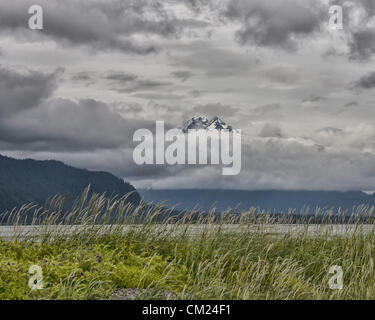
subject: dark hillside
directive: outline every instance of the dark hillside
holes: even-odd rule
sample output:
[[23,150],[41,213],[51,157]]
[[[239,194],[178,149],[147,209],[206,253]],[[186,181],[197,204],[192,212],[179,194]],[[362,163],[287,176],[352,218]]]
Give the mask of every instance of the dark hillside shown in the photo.
[[[134,187],[113,175],[105,172],[94,172],[82,169],[71,167],[57,161],[38,161],[29,159],[23,160],[18,160],[0,155],[0,212],[6,211],[27,203],[32,202],[43,205],[47,199],[58,194],[63,195],[67,198],[67,205],[71,204],[84,189],[91,184],[90,192],[123,195],[136,190]],[[135,192],[129,197],[129,201],[134,204],[138,204],[140,200],[139,193]]]

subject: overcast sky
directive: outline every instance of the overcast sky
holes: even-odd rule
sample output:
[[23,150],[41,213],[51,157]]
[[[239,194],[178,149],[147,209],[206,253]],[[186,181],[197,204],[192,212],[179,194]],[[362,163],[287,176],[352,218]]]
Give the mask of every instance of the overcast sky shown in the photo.
[[[19,158],[56,159],[78,167],[112,172],[139,187],[168,188],[305,189],[346,190],[375,190],[375,0],[336,1],[322,0],[169,0],[161,1],[139,0],[63,0],[37,0],[44,10],[44,30],[28,29],[28,7],[36,2],[1,0],[0,5],[0,153]],[[237,176],[222,176],[220,167],[194,167],[138,166],[134,164],[132,137],[135,129],[155,127],[155,120],[165,120],[169,127],[182,127],[188,119],[197,115],[218,116],[243,133],[242,172]],[[334,4],[344,5],[344,30],[328,29],[329,7]]]

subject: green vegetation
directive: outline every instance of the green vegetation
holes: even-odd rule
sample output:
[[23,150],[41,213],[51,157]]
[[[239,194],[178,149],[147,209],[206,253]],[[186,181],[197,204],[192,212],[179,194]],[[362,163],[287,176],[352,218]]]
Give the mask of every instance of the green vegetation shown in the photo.
[[[128,205],[123,199],[109,199],[95,194],[88,199],[86,191],[74,206],[70,226],[55,226],[60,213],[59,198],[52,199],[49,209],[43,213],[44,223],[28,234],[17,231],[24,215],[33,208],[27,206],[8,218],[8,225],[14,225],[15,229],[11,236],[0,241],[0,299],[111,299],[116,291],[126,288],[146,289],[137,298],[158,298],[160,292],[169,292],[171,297],[182,299],[375,299],[375,274],[374,265],[375,235],[372,225],[364,225],[354,218],[353,223],[341,226],[330,224],[315,226],[310,225],[310,216],[304,216],[304,223],[297,225],[288,225],[288,215],[281,220],[273,218],[266,213],[252,209],[239,215],[222,214],[219,218],[213,214],[191,221],[192,212],[183,217],[167,216],[160,206],[147,206],[147,217],[140,222],[138,214],[146,208],[144,202],[135,208]],[[30,276],[27,271],[31,265],[40,265],[43,270],[44,287],[40,290],[30,290],[28,283]],[[340,265],[344,272],[343,290],[331,290],[328,285],[330,277],[329,268],[334,265]],[[354,216],[373,215],[373,209],[360,207]],[[107,224],[106,216],[118,215],[117,222]]]

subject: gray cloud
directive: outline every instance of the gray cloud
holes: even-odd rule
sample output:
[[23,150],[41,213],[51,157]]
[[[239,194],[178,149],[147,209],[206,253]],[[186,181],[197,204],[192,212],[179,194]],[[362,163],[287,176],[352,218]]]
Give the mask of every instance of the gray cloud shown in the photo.
[[343,132],[343,130],[338,128],[332,127],[326,127],[324,128],[319,129],[315,132],[321,133],[336,134],[344,133]]
[[[45,9],[45,30],[40,32],[27,30],[27,13],[24,0],[8,1],[0,3],[0,45],[7,55],[0,62],[8,67],[0,67],[0,147],[3,153],[42,159],[58,159],[79,167],[109,171],[145,184],[152,183],[154,187],[200,187],[258,189],[264,188],[375,189],[375,156],[374,97],[371,71],[372,43],[356,35],[372,29],[367,26],[370,17],[367,13],[362,25],[355,26],[351,20],[345,20],[345,30],[335,34],[325,28],[328,10],[327,2],[320,1],[290,0],[263,1],[257,0],[224,0],[149,1],[144,0],[40,1]],[[218,116],[243,132],[243,162],[241,174],[236,177],[223,177],[219,167],[136,166],[132,158],[132,133],[139,128],[154,129],[156,119],[168,120],[167,128],[181,127],[186,120],[195,115]],[[370,13],[375,2],[367,0],[349,1],[354,8],[345,11],[351,19],[351,12],[367,6]],[[60,64],[67,72],[55,89],[59,74],[51,72]],[[151,53],[163,49],[159,55],[118,54],[123,53]],[[331,47],[337,56],[321,56]],[[357,92],[348,89],[348,83],[355,84]],[[101,51],[98,55],[88,55],[88,50]],[[20,69],[26,62],[32,71]],[[194,12],[183,7],[187,1]]]
[[141,99],[152,100],[180,100],[184,98],[184,96],[183,95],[173,94],[167,94],[149,93],[136,93],[138,94],[133,94],[132,97],[143,98]]
[[157,90],[158,89],[164,88],[172,84],[170,82],[155,80],[145,79],[141,79],[131,82],[130,82],[128,86],[117,86],[113,88],[115,90],[119,92],[130,93],[141,91]]
[[144,106],[138,103],[130,103],[118,102],[114,102],[110,104],[111,108],[112,108],[118,112],[134,113],[138,114],[142,112],[144,112]]
[[24,70],[23,72],[0,67],[0,140],[2,148],[15,149],[21,148],[25,150],[87,150],[119,148],[125,146],[129,146],[133,132],[137,128],[150,126],[150,122],[132,119],[126,120],[114,109],[107,104],[93,99],[83,99],[77,102],[70,99],[55,98],[51,96],[57,85],[56,81],[60,70],[50,74],[43,73],[36,71]]
[[[322,1],[277,0],[270,2],[259,0],[223,0],[219,1],[195,0],[187,0],[180,2],[196,12],[196,16],[181,18],[163,2],[154,0],[108,0],[82,1],[66,0],[63,4],[57,0],[42,0],[38,2],[45,10],[45,28],[40,32],[30,31],[27,27],[27,12],[29,6],[35,3],[31,0],[12,1],[3,1],[0,5],[0,30],[5,34],[11,34],[21,41],[34,41],[55,40],[59,45],[87,46],[93,50],[110,51],[115,50],[126,53],[145,54],[158,53],[163,46],[154,38],[176,39],[189,33],[183,31],[213,27],[208,22],[220,24],[240,23],[240,27],[235,33],[235,38],[239,44],[287,50],[296,50],[302,41],[323,31],[328,18],[328,5]],[[345,5],[345,33],[350,59],[370,59],[375,52],[374,41],[375,34],[370,22],[375,10],[371,0],[331,0],[329,4]],[[362,9],[365,14],[359,26],[355,26],[352,11]],[[197,16],[208,11],[204,19],[199,20]]]
[[[211,12],[216,12],[217,18],[221,22],[233,21],[239,23],[240,27],[235,33],[235,38],[239,44],[293,51],[297,49],[306,38],[310,39],[328,31],[324,28],[329,18],[328,9],[330,5],[341,5],[344,9],[344,40],[348,48],[348,58],[352,60],[370,60],[375,52],[375,34],[372,19],[375,14],[375,8],[373,0],[329,0],[328,2],[320,1],[278,0],[272,2],[259,0],[230,0],[224,1],[186,0],[196,12],[202,12],[204,7],[208,7]],[[341,51],[331,48],[322,55],[344,55]],[[361,15],[358,20],[359,10]]]
[[281,129],[278,125],[266,123],[264,126],[261,130],[259,134],[259,137],[271,138],[272,137],[277,137],[279,138],[283,136]]
[[280,104],[276,103],[272,104],[269,104],[256,107],[253,111],[253,115],[263,117],[267,115],[271,115],[274,114],[281,109],[281,108]]
[[344,30],[346,34],[346,39],[349,51],[348,56],[350,60],[367,60],[371,59],[375,52],[375,47],[374,43],[375,39],[375,33],[374,28],[371,24],[371,20],[375,14],[375,6],[373,0],[332,0],[330,4],[341,5],[344,9]]
[[0,116],[1,118],[10,116],[23,111],[34,108],[37,106],[55,90],[56,84],[57,76],[61,71],[59,70],[51,74],[45,74],[40,72],[29,70],[17,71],[0,66]]
[[152,122],[133,119],[125,119],[103,102],[92,100],[82,100],[75,102],[71,100],[53,98],[45,101],[37,107],[22,113],[22,115],[5,118],[0,118],[0,140],[5,148],[31,150],[68,151],[104,149],[112,149],[129,147],[131,143],[133,133],[136,129],[153,126]]
[[302,103],[310,103],[321,102],[327,99],[324,97],[313,95],[311,95],[311,96],[302,100]]
[[238,20],[242,25],[240,29],[236,33],[236,38],[240,44],[250,44],[268,47],[276,47],[288,50],[295,50],[298,44],[298,38],[308,36],[319,30],[322,21],[321,12],[317,11],[317,7],[310,7],[296,0],[271,1],[273,2],[257,0],[252,1],[240,0],[231,0],[224,13],[224,16],[232,20]]
[[199,188],[212,188],[256,190],[269,189],[292,190],[357,190],[363,188],[372,189],[375,183],[374,169],[375,165],[375,154],[359,153],[352,149],[326,149],[317,144],[308,144],[292,139],[281,139],[277,137],[267,138],[252,138],[249,142],[242,145],[242,170],[238,176],[221,176],[221,166],[181,167],[176,167],[173,175],[168,172],[163,172],[155,179],[149,180],[144,176],[131,181],[137,186],[150,185],[154,188],[173,188],[177,186],[185,188],[196,188],[199,180]]
[[172,55],[172,65],[187,67],[204,73],[210,77],[225,77],[239,75],[248,70],[255,65],[259,63],[259,61],[251,57],[225,49],[213,47],[212,44],[199,40],[186,47],[183,55]]
[[179,79],[183,82],[184,82],[193,76],[193,73],[187,70],[180,70],[172,73],[172,75],[178,79]]
[[118,71],[110,71],[105,75],[105,79],[109,80],[113,80],[120,83],[121,84],[127,84],[134,81],[138,78],[136,75],[130,73],[126,73]]
[[194,98],[197,98],[203,95],[205,92],[201,90],[190,90],[189,93],[190,96]]
[[[52,95],[57,85],[56,80],[60,70],[50,74],[27,70],[22,72],[4,68],[0,68],[0,145],[2,150],[22,150],[46,152],[77,152],[119,149],[124,150],[129,148],[133,145],[132,137],[135,130],[141,128],[149,128],[153,130],[155,125],[153,121],[130,118],[124,118],[119,111],[131,111],[136,113],[144,110],[133,104],[128,104],[126,110],[115,104],[109,104],[93,99],[81,99],[77,101],[70,99],[53,97]],[[109,74],[117,80],[124,81],[123,77],[118,77],[118,74]]]
[[[194,116],[201,115],[205,116],[209,118],[213,118],[214,116],[218,116],[224,120],[228,119],[229,120],[236,118],[238,112],[239,114],[240,110],[240,109],[229,105],[225,105],[220,103],[212,103],[214,104],[199,105],[195,106],[190,110],[187,113],[186,111],[184,116],[185,120],[189,119]],[[228,123],[229,126],[232,123]]]
[[265,70],[262,74],[268,79],[272,81],[277,83],[288,84],[293,84],[298,82],[300,78],[298,71],[290,67],[284,67],[278,66],[280,67],[275,67]]
[[88,72],[80,72],[75,74],[74,74],[71,79],[75,81],[91,81],[92,79],[92,77],[90,73]]
[[199,25],[178,20],[170,11],[165,9],[161,2],[146,0],[136,0],[122,1],[118,0],[100,1],[79,1],[67,0],[63,2],[55,0],[41,0],[37,2],[44,10],[44,29],[37,33],[29,30],[27,26],[28,9],[34,2],[30,0],[21,0],[13,2],[3,1],[0,5],[0,27],[3,32],[12,32],[22,40],[31,39],[51,39],[63,45],[86,45],[95,50],[117,50],[127,53],[146,54],[158,52],[158,49],[151,40],[137,41],[133,36],[141,34],[148,36],[156,35],[168,38],[178,37],[184,27],[189,26],[199,27]]
[[356,101],[351,101],[347,103],[343,106],[346,108],[358,106],[358,102]]
[[374,89],[375,87],[375,71],[374,71],[367,74],[362,77],[357,81],[354,84],[354,88],[357,89],[361,90],[362,89],[367,89],[365,90]]
[[350,51],[349,58],[356,60],[367,60],[371,58],[375,52],[375,31],[366,29],[367,30],[362,30],[356,31],[351,33],[349,41],[349,47]]
[[[111,90],[122,93],[133,93],[141,91],[152,91],[164,88],[174,83],[167,81],[157,80],[144,78],[140,78],[138,75],[121,71],[116,71],[110,70],[101,75],[97,74],[88,76],[92,83],[96,82],[98,83],[101,79],[107,81],[107,85],[109,88]],[[84,81],[88,73],[83,73],[81,77]],[[80,76],[81,72],[77,75]]]

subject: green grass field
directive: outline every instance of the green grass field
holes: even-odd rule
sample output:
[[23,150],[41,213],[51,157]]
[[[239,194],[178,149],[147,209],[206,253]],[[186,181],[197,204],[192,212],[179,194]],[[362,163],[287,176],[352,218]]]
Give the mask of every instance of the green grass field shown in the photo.
[[[234,229],[224,230],[226,225],[233,225],[233,215],[224,214],[218,219],[211,215],[193,222],[188,214],[177,222],[167,217],[160,221],[160,207],[153,207],[147,214],[147,218],[141,222],[137,219],[140,209],[124,205],[123,199],[107,199],[103,196],[95,195],[89,199],[85,193],[71,211],[75,214],[69,223],[86,226],[68,235],[56,231],[51,226],[55,225],[61,209],[60,198],[53,199],[43,221],[43,226],[38,236],[14,236],[0,241],[0,299],[113,299],[120,290],[138,288],[136,299],[157,299],[161,298],[186,299],[375,299],[375,278],[374,263],[375,235],[373,231],[363,232],[362,225],[359,221],[344,226],[344,231],[337,234],[330,232],[330,224],[320,227],[313,233],[308,232],[309,220],[307,216],[298,233],[291,231],[278,233],[269,231],[272,226],[287,222],[274,220],[266,213],[260,213],[253,209],[241,214]],[[31,265],[40,265],[43,273],[43,289],[30,290],[29,283],[32,276],[28,271]],[[340,291],[330,289],[329,280],[333,275],[328,271],[332,265],[341,266],[343,271],[343,287]],[[13,214],[7,223],[13,225],[22,224],[22,216],[31,207],[26,207]],[[110,225],[104,223],[104,217],[115,214],[120,217]],[[373,209],[364,208],[361,214],[373,214]],[[189,231],[193,225],[197,231]],[[135,226],[124,229],[124,225]]]

